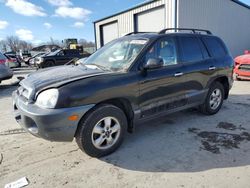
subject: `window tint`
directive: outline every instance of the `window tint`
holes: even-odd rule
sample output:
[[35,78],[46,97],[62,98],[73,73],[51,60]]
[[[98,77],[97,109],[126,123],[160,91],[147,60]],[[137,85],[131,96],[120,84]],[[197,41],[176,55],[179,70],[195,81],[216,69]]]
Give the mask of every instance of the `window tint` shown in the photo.
[[217,38],[208,37],[204,37],[203,40],[207,47],[211,56],[214,57],[220,57],[226,55],[226,49],[225,51],[224,47],[220,41],[221,40],[215,39]]
[[200,46],[203,54],[203,58],[206,59],[210,58],[208,51],[206,48],[205,44],[200,40],[199,39]]
[[176,56],[176,49],[175,44],[173,39],[169,38],[168,39],[164,39],[159,41],[155,43],[153,47],[147,52],[146,57],[146,62],[151,58],[162,58],[164,63],[164,66],[176,64],[177,63]]
[[180,37],[179,39],[181,48],[182,50],[182,58],[183,62],[191,62],[203,60],[203,55],[200,47],[199,40],[195,37]]

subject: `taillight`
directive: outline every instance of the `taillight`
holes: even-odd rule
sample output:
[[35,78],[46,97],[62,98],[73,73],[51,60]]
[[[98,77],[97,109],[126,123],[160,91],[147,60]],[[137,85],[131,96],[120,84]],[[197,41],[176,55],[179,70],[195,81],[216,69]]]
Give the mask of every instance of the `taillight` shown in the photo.
[[5,64],[6,62],[6,60],[4,59],[0,59],[0,64]]

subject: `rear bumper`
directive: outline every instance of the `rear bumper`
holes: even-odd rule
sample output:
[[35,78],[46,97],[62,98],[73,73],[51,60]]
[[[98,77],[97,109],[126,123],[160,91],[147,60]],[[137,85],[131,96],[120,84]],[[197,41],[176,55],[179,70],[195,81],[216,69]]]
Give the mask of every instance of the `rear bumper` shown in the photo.
[[0,67],[0,80],[6,80],[12,78],[13,74],[13,71],[6,67],[3,67],[5,68]]
[[[34,104],[25,104],[17,95],[15,91],[13,94],[13,99],[14,115],[17,122],[28,132],[35,136],[40,137],[47,140],[54,141],[73,141],[74,137],[77,127],[82,116],[90,109],[95,105],[89,105],[78,107],[67,108],[57,109],[43,109]],[[69,121],[68,117],[76,114],[79,118],[75,121]]]

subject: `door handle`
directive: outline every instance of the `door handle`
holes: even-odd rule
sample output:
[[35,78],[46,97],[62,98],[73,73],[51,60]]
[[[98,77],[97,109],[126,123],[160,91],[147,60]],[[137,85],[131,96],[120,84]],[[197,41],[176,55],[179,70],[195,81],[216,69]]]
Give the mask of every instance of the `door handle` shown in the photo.
[[209,70],[215,70],[217,68],[215,66],[211,66],[210,65]]
[[179,73],[175,73],[174,76],[177,77],[182,76],[184,74],[181,72],[177,72]]

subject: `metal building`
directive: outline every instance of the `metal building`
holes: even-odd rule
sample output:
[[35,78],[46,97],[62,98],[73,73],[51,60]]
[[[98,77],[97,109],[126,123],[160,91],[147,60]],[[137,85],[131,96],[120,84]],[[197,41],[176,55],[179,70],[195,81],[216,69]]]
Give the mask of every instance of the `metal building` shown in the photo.
[[245,49],[250,49],[250,6],[247,5],[237,0],[152,0],[132,8],[119,13],[94,22],[95,29],[96,47],[99,48],[105,44],[116,38],[121,37],[130,32],[157,32],[164,28],[174,28],[178,27],[206,29],[211,31],[214,34],[222,38],[229,48],[233,56],[242,54]]

